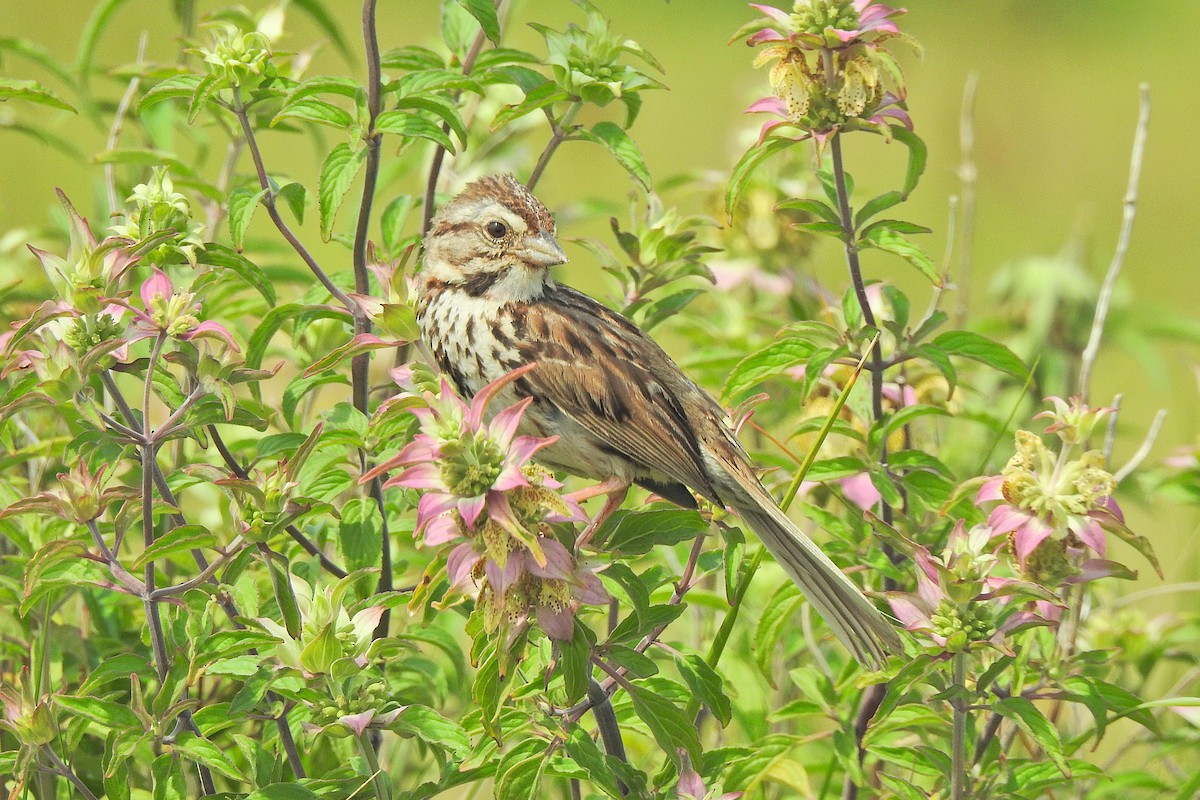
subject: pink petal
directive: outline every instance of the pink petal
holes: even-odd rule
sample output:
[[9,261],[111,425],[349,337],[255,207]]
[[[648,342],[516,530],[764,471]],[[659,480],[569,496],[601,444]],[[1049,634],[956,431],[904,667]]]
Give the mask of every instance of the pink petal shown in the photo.
[[1018,509],[1012,506],[1002,505],[995,508],[989,516],[987,524],[996,535],[1006,534],[1020,528],[1030,521],[1036,518],[1033,514]]
[[428,522],[423,531],[423,542],[428,546],[434,547],[455,540],[461,536],[462,532],[457,521],[452,514],[443,514]]
[[541,538],[539,541],[545,557],[545,565],[540,565],[534,562],[527,565],[529,572],[538,577],[552,579],[568,580],[572,578],[575,570],[574,560],[571,555],[562,544],[555,539],[547,538]]
[[839,481],[846,498],[863,510],[868,510],[874,507],[881,499],[881,495],[872,482],[868,473],[862,473],[844,478]]
[[786,11],[769,5],[750,3],[749,7],[753,8],[781,24],[785,26],[790,25],[790,16]]
[[468,427],[474,430],[479,428],[481,424],[484,410],[491,398],[513,381],[536,368],[536,362],[525,365],[510,372],[485,386],[476,394],[471,403],[467,416]]
[[140,296],[145,307],[149,308],[153,299],[157,296],[168,298],[174,294],[173,284],[163,271],[156,268],[150,277],[143,282],[140,289]]
[[421,531],[423,527],[435,518],[457,506],[458,499],[452,495],[441,493],[430,492],[421,496],[418,502],[417,525],[417,531]]
[[414,489],[447,491],[439,466],[433,463],[423,463],[410,467],[389,481],[389,486],[397,486]]
[[480,560],[480,556],[474,549],[470,542],[466,542],[454,548],[447,558],[447,574],[450,581],[450,589],[455,590],[463,586],[471,579],[475,564]]
[[592,605],[601,605],[609,602],[610,597],[599,577],[589,570],[584,569],[577,573],[578,585],[576,596],[581,603]]
[[502,568],[490,559],[486,560],[484,567],[490,585],[498,597],[502,597],[506,593],[507,589],[521,579],[525,572],[526,560],[521,553],[513,553]]
[[768,28],[763,30],[759,31],[747,38],[747,45],[754,46],[766,42],[787,41],[787,38],[773,29]]
[[374,709],[372,709],[356,714],[339,717],[338,721],[345,724],[357,735],[361,735],[370,723],[374,717],[375,713]]
[[568,608],[553,610],[543,606],[538,606],[536,610],[537,621],[547,635],[552,639],[563,641],[569,641],[573,639],[574,631],[574,612]]
[[1004,481],[1004,477],[1001,475],[989,478],[981,487],[978,492],[975,500],[976,504],[988,501],[1001,501],[1005,499],[1002,490]]
[[1034,516],[1027,523],[1016,530],[1014,541],[1014,546],[1018,560],[1023,565],[1028,556],[1045,540],[1050,537],[1053,532],[1052,527]]
[[240,349],[236,343],[232,335],[225,327],[214,321],[204,321],[182,336],[182,338],[189,341],[197,337],[219,338],[225,341],[228,346],[236,352],[240,352]]
[[932,624],[927,613],[915,600],[914,596],[901,594],[889,594],[887,599],[893,613],[901,622],[907,630],[928,629]]
[[751,104],[744,113],[771,113],[783,117],[787,117],[787,106],[781,98],[774,96],[768,96],[760,99]]
[[507,449],[515,434],[524,412],[533,401],[533,397],[528,397],[496,414],[488,427],[489,431],[494,439],[499,442],[503,449]]
[[518,487],[530,486],[529,481],[521,471],[518,466],[514,464],[506,467],[497,478],[493,484],[493,490],[500,492],[507,492]]
[[468,528],[473,530],[475,523],[486,504],[486,495],[481,495],[476,497],[459,499],[457,503],[458,509],[464,520]]
[[931,578],[923,572],[917,574],[917,593],[922,602],[929,608],[933,609],[937,607],[945,597],[945,594],[937,580]]
[[[1106,549],[1106,536],[1101,524],[1094,518],[1087,517],[1073,519],[1070,526],[1074,533],[1099,556],[1103,559]],[[1077,519],[1080,524],[1075,525]]]
[[558,441],[559,436],[545,437],[521,436],[512,441],[508,451],[510,460],[518,465],[526,463],[537,451]]

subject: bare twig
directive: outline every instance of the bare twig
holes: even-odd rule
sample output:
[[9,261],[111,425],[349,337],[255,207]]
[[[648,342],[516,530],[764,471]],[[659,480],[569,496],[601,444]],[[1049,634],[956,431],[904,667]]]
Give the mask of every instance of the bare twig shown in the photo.
[[960,118],[960,151],[961,157],[958,173],[961,186],[961,230],[957,284],[959,291],[954,324],[959,328],[965,324],[970,297],[974,231],[976,219],[976,189],[978,172],[975,160],[975,105],[979,75],[973,72],[969,74],[964,86]]
[[1160,409],[1157,413],[1148,430],[1146,435],[1138,449],[1125,465],[1120,468],[1113,476],[1115,481],[1119,483],[1129,476],[1134,470],[1138,468],[1149,454],[1158,435],[1167,414],[1167,409]]
[[87,800],[97,800],[96,796],[78,776],[71,767],[66,764],[49,745],[44,745],[40,751],[50,763],[52,767],[51,773],[67,779],[79,792]]
[[1137,199],[1150,114],[1149,85],[1144,83],[1139,88],[1140,95],[1139,114],[1132,150],[1127,187],[1123,202],[1123,215],[1118,241],[1101,289],[1088,341],[1082,356],[1077,393],[1084,401],[1088,398],[1091,373],[1100,347],[1103,331],[1117,278],[1121,270],[1130,242],[1133,225],[1136,215]]
[[[135,74],[130,80],[115,112],[105,149],[110,152],[117,147],[125,121],[140,84],[140,75]],[[105,182],[110,215],[115,214],[122,205],[116,191],[115,164],[110,162],[104,166]],[[143,62],[149,35],[144,31],[140,34],[136,63],[139,67]]]
[[239,122],[254,164],[260,188],[265,190],[262,201],[272,221],[279,232],[322,284],[350,313],[356,317],[362,313],[356,304],[340,289],[333,282],[283,219],[278,210],[274,191],[264,164],[254,131],[249,119],[247,108],[242,102],[240,95],[235,88],[232,109]]
[[[422,213],[422,234],[428,232],[433,214],[436,194],[436,189],[447,150],[441,145],[436,145],[426,183]],[[477,34],[462,64],[462,71],[465,76],[470,74],[486,41],[486,36],[482,28]],[[449,123],[443,123],[443,130],[447,135],[450,131]],[[495,6],[498,10],[503,0],[496,0]]]

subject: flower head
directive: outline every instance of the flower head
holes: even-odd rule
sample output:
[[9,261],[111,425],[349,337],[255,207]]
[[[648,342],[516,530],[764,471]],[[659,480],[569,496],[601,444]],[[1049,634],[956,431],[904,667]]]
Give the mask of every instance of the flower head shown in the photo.
[[1017,626],[1045,620],[1014,605],[997,604],[996,599],[1023,596],[1028,600],[1053,604],[1055,597],[1034,584],[992,575],[998,560],[994,553],[993,534],[986,526],[976,526],[968,532],[963,521],[958,521],[942,553],[935,557],[926,547],[907,542],[917,566],[917,591],[913,593],[892,592],[888,597],[892,610],[908,630],[925,632],[943,650],[950,653],[962,652],[981,642],[1005,650],[1005,634]]
[[194,293],[185,291],[177,292],[170,278],[161,270],[155,269],[150,277],[145,280],[138,291],[144,308],[127,307],[134,313],[139,333],[134,340],[164,334],[171,337],[189,341],[199,337],[218,339],[235,351],[239,349],[231,334],[225,327],[214,321],[200,321],[197,316],[201,309],[200,303],[196,302]]
[[162,239],[162,243],[142,256],[143,260],[152,264],[162,265],[184,261],[196,267],[196,250],[203,248],[203,225],[191,222],[191,206],[186,196],[176,191],[166,167],[155,167],[148,183],[137,184],[127,202],[133,204],[133,208],[126,212],[125,222],[111,228],[116,235],[143,242],[155,236],[155,241]]
[[1088,550],[1103,558],[1106,548],[1105,530],[1124,525],[1121,510],[1111,496],[1115,486],[1114,478],[1105,468],[1104,455],[1098,451],[1087,451],[1075,458],[1068,458],[1068,450],[1053,455],[1037,435],[1018,430],[1016,452],[999,475],[987,480],[977,494],[976,503],[982,505],[996,503],[989,513],[987,524],[995,534],[1007,534],[1019,564],[1029,577],[1049,585],[1063,582],[1076,571],[1067,557]]
[[772,95],[756,101],[748,111],[769,113],[778,118],[763,125],[759,141],[780,125],[797,126],[820,145],[840,129],[873,128],[889,136],[888,122],[897,122],[911,129],[912,123],[903,107],[905,87],[898,63],[881,43],[902,35],[892,18],[905,11],[866,0],[797,0],[792,14],[767,5],[750,4],[766,16],[744,28],[749,46],[768,45],[755,59],[755,66],[771,64],[770,81]]
[[349,579],[344,579],[335,586],[315,589],[303,580],[290,575],[290,587],[300,614],[300,626],[297,636],[274,620],[260,617],[258,623],[279,641],[275,653],[277,659],[285,666],[299,671],[308,676],[331,673],[336,661],[350,658],[356,666],[363,667],[369,662],[368,651],[372,643],[372,634],[385,609],[382,605],[368,607],[351,616],[342,603]]

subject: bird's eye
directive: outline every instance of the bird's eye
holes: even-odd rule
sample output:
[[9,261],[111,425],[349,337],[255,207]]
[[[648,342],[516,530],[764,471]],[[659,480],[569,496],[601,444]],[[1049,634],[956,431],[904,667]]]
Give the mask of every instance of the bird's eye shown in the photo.
[[503,239],[508,233],[508,229],[506,225],[498,220],[493,220],[486,224],[485,229],[488,236],[494,239]]

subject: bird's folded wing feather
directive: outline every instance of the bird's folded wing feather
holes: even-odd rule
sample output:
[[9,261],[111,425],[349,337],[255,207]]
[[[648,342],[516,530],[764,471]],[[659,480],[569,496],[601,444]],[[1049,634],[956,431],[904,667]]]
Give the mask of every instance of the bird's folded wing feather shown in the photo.
[[518,344],[527,360],[536,362],[538,367],[522,379],[531,394],[551,402],[605,445],[653,471],[665,474],[716,500],[716,496],[692,422],[678,394],[681,384],[699,394],[707,404],[714,402],[686,378],[656,343],[630,322],[583,294],[556,286],[554,302],[531,304],[524,323],[525,339]]

